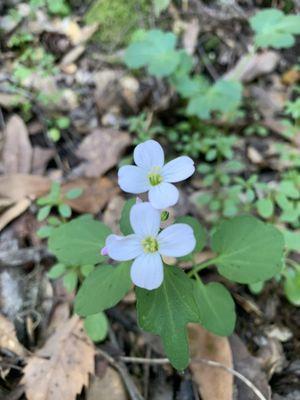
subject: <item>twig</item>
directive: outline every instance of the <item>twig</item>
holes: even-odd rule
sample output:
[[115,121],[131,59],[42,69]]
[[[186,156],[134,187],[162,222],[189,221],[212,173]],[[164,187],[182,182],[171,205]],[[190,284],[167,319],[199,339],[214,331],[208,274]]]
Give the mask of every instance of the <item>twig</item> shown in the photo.
[[117,370],[122,378],[129,394],[132,400],[144,400],[144,399],[138,391],[127,370],[125,366],[119,363],[112,357],[109,354],[102,350],[98,348],[97,353],[107,360],[111,366]]
[[[241,374],[235,370],[220,363],[215,361],[199,358],[191,360],[192,362],[201,363],[214,367],[221,368],[225,370],[233,375],[239,379],[255,393],[259,400],[267,400],[265,396],[261,392],[251,381]],[[168,364],[171,362],[166,358],[155,358],[151,359],[135,357],[119,357],[123,362],[132,363],[148,364],[152,364],[161,365]]]

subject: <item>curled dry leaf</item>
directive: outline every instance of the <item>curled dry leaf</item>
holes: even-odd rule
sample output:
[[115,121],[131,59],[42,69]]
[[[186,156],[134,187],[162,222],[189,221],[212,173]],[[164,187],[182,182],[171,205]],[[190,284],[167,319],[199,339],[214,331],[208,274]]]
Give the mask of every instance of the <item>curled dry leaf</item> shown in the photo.
[[221,368],[213,367],[197,361],[197,359],[203,359],[215,361],[220,363],[227,367],[232,368],[232,355],[229,343],[227,338],[217,336],[207,331],[198,324],[189,324],[188,329],[191,353],[191,359],[190,368],[192,372],[193,378],[197,385],[202,399],[205,400],[232,400],[233,392],[233,376],[228,372]]
[[0,215],[0,231],[13,220],[26,211],[29,207],[31,203],[30,199],[24,198],[19,201],[14,205]]
[[26,174],[11,174],[4,176],[0,177],[0,198],[8,199],[13,202],[17,202],[25,198],[35,199],[40,196],[46,193],[50,190],[51,184],[51,180],[45,177]]
[[28,132],[26,126],[21,118],[17,115],[13,115],[9,120],[6,127],[4,134],[3,158],[4,168],[4,173],[8,174],[11,173],[29,173],[31,169],[32,155],[32,148],[28,136]]
[[87,177],[98,177],[102,175],[118,163],[118,161],[122,152],[130,143],[130,137],[128,133],[111,129],[97,129],[86,137],[79,146],[76,152],[77,156],[86,160],[77,168],[80,168],[83,175]]
[[87,395],[87,400],[126,400],[128,399],[124,385],[120,376],[118,372],[113,369],[112,367],[108,366],[105,371],[104,376],[100,377],[97,376],[93,379]]
[[25,386],[26,395],[28,400],[75,400],[77,394],[81,392],[83,386],[87,386],[89,379],[89,374],[94,373],[94,360],[95,350],[92,343],[84,331],[82,321],[76,316],[73,317],[59,326],[54,334],[46,341],[45,345],[30,358],[24,370],[24,375],[22,382]]
[[8,350],[14,353],[19,356],[23,357],[24,356],[26,352],[22,345],[18,341],[13,323],[6,318],[2,315],[0,313],[0,349]]
[[62,192],[65,194],[70,190],[74,188],[79,188],[83,190],[83,192],[81,196],[75,199],[66,201],[73,209],[80,213],[89,213],[96,214],[105,207],[106,204],[116,195],[119,190],[115,184],[109,179],[105,177],[99,178],[81,178],[67,183],[62,186]]

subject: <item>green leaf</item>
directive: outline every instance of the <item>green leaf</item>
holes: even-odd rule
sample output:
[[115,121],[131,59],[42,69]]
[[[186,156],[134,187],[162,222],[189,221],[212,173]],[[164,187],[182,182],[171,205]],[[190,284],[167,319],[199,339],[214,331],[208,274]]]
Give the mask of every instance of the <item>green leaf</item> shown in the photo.
[[284,291],[287,298],[292,304],[296,306],[300,306],[300,270],[287,269],[287,270],[285,274]]
[[95,268],[95,266],[91,264],[86,264],[88,265],[83,265],[80,269],[81,272],[84,277],[87,277]]
[[63,284],[66,289],[69,293],[75,290],[77,286],[78,281],[78,277],[76,272],[74,271],[69,271],[63,278]]
[[46,225],[38,229],[36,233],[39,238],[46,238],[50,237],[50,236],[53,232],[54,228],[51,226]]
[[286,246],[288,250],[295,251],[300,251],[300,231],[291,231],[287,229],[282,230],[282,231],[284,235]]
[[134,69],[148,66],[147,67],[150,74],[158,77],[162,77],[170,75],[174,72],[180,61],[180,56],[179,52],[175,50],[176,42],[177,38],[172,32],[165,32],[155,29],[156,30],[144,31],[142,35],[139,35],[139,38],[128,47],[125,53],[124,60],[127,66]]
[[154,2],[154,7],[155,15],[158,17],[161,13],[163,11],[169,6],[170,2],[170,0],[153,0]]
[[67,218],[71,217],[72,211],[70,206],[66,204],[63,203],[58,206],[58,211],[61,216],[65,218]]
[[90,216],[82,216],[60,226],[54,229],[49,240],[49,248],[51,252],[53,252],[60,261],[68,265],[74,265],[97,264],[107,259],[101,255],[101,248],[104,247],[106,238],[111,232],[109,228],[101,222],[93,220]]
[[38,221],[42,221],[46,219],[48,216],[51,210],[51,206],[49,205],[47,205],[43,207],[39,210],[37,217]]
[[130,222],[130,211],[132,206],[136,203],[136,199],[134,198],[130,198],[132,199],[127,200],[124,206],[121,214],[120,225],[120,229],[124,236],[131,234],[133,231]]
[[300,195],[299,191],[293,182],[286,180],[287,181],[282,181],[279,186],[279,191],[288,197],[294,199],[298,199]]
[[83,192],[83,189],[81,188],[74,188],[70,190],[66,193],[65,197],[68,199],[75,199],[81,196]]
[[193,291],[193,283],[181,269],[169,266],[164,268],[165,277],[162,285],[157,289],[150,291],[136,287],[138,323],[146,331],[151,332],[160,336],[162,340],[165,351],[173,366],[180,371],[186,368],[189,362],[189,353],[186,329],[186,324],[190,322],[200,322],[197,308],[195,300],[191,294]]
[[290,47],[294,44],[295,40],[293,35],[300,34],[300,15],[286,15],[281,11],[277,9],[266,9],[259,12],[250,19],[250,24],[255,33],[255,44],[259,47],[264,47],[285,48]]
[[232,111],[237,108],[241,101],[242,97],[242,85],[238,82],[233,81],[229,80],[219,80],[204,92],[202,90],[198,93],[192,96],[189,102],[187,110],[188,115],[195,115],[202,119],[206,119],[210,118],[210,113],[213,111],[228,112]]
[[[198,220],[190,216],[182,216],[177,218],[175,222],[178,223],[182,223],[187,224],[192,227],[196,240],[196,246],[193,252],[193,253],[200,252],[202,251],[206,243],[206,234],[205,230]],[[185,258],[190,259],[192,255],[187,255],[189,256],[182,257]]]
[[66,270],[66,266],[62,263],[57,263],[49,270],[47,274],[50,279],[56,279],[60,277],[64,274]]
[[265,198],[257,201],[256,204],[257,210],[260,216],[261,216],[264,218],[269,218],[273,215],[274,211],[274,204],[270,198]]
[[261,293],[264,287],[265,282],[263,281],[254,283],[248,285],[249,289],[251,292],[252,293],[256,295]]
[[53,142],[57,142],[59,141],[61,137],[60,130],[56,128],[52,128],[47,131],[47,135]]
[[284,240],[282,234],[274,227],[268,224],[264,223],[252,216],[240,216],[221,223],[212,236],[212,250],[218,254],[216,263],[220,274],[233,281],[241,283],[253,283],[268,279],[273,276],[281,270],[283,261]]
[[88,316],[103,311],[116,305],[130,289],[131,285],[132,285],[130,277],[130,263],[122,263],[117,266],[104,265],[97,268],[92,272],[89,275],[84,281],[76,297],[75,304],[75,312],[82,316]]
[[198,307],[198,311],[202,326],[216,335],[225,336],[231,335],[235,327],[236,315],[234,302],[229,291],[228,291],[224,285],[215,282],[205,285],[197,279],[194,284],[194,296]]
[[84,327],[88,335],[94,342],[98,342],[102,341],[106,338],[108,331],[108,322],[106,316],[106,315],[103,312],[92,315],[91,315],[85,318],[84,323]]

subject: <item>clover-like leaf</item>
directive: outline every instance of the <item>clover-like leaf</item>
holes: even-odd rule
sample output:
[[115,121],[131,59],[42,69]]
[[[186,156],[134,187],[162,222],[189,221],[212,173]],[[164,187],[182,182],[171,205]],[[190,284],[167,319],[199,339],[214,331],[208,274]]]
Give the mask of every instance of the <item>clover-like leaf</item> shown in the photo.
[[111,232],[109,228],[104,224],[98,221],[93,220],[90,216],[82,216],[58,227],[53,229],[49,241],[49,248],[51,252],[55,254],[59,261],[69,265],[77,265],[96,264],[106,259],[101,254],[101,248],[104,246],[106,238]]
[[235,326],[236,316],[234,302],[229,291],[228,291],[224,285],[214,282],[205,285],[200,281],[196,280],[194,284],[194,295],[198,308],[199,316],[201,321],[201,325],[216,335],[227,336],[233,332]]
[[188,105],[187,112],[190,115],[195,115],[202,119],[209,119],[211,111],[229,112],[234,110],[238,106],[241,101],[242,95],[242,86],[239,82],[228,80],[218,80],[215,84],[206,89],[203,85],[200,90],[190,98]]
[[261,216],[264,218],[269,218],[273,215],[274,211],[274,205],[273,201],[269,198],[262,198],[264,199],[259,199],[256,203],[257,210],[260,216]]
[[221,223],[212,236],[212,250],[217,253],[217,265],[219,273],[229,279],[241,283],[253,283],[265,280],[271,278],[281,270],[283,261],[284,241],[283,236],[279,230],[268,224],[264,223],[252,216],[239,216]]
[[187,322],[200,322],[197,310],[197,306],[194,297],[190,295],[193,291],[193,283],[181,269],[169,266],[164,269],[165,276],[163,283],[158,289],[149,291],[141,288],[136,288],[138,319],[139,325],[145,330],[161,336],[165,351],[173,366],[179,370],[182,370],[187,367],[189,360],[189,353],[186,326]]
[[122,263],[117,266],[107,265],[100,266],[90,273],[81,286],[76,297],[75,304],[75,312],[83,317],[101,312],[116,305],[130,289],[131,285],[132,285],[130,277],[130,263]]
[[180,57],[179,52],[175,50],[176,42],[176,37],[173,33],[169,32],[166,33],[155,29],[148,31],[144,31],[144,33],[139,35],[137,39],[128,47],[125,53],[124,61],[129,68],[135,68],[147,67],[150,74],[158,77],[162,77],[170,75],[175,71],[180,61]]
[[95,342],[100,342],[100,341],[104,340],[107,335],[108,331],[108,322],[106,316],[103,312],[102,312],[92,315],[91,315],[85,318],[84,323],[84,327],[89,337]]
[[250,24],[255,33],[255,44],[259,47],[287,48],[293,46],[295,41],[294,35],[300,34],[300,15],[286,15],[281,11],[277,9],[266,9],[259,12],[250,19]]

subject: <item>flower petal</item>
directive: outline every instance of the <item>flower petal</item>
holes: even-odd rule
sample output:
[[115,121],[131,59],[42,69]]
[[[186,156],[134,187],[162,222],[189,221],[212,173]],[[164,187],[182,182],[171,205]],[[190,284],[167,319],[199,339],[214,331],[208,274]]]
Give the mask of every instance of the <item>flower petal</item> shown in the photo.
[[162,260],[159,253],[149,253],[147,254],[143,254],[136,258],[133,263],[131,269],[131,278],[134,284],[139,287],[150,290],[156,289],[162,284],[163,280],[163,265]]
[[172,206],[177,203],[179,197],[179,193],[177,189],[174,185],[171,184],[166,182],[163,182],[156,186],[152,186],[149,191],[149,200],[152,206],[157,209],[163,209]]
[[190,177],[195,171],[194,162],[190,157],[185,156],[181,156],[164,165],[162,172],[163,177],[166,182],[170,182],[172,183],[181,181],[186,179]]
[[145,142],[140,144],[135,148],[134,153],[134,160],[137,165],[145,169],[149,172],[152,167],[162,167],[164,163],[164,153],[162,148],[160,144],[153,140],[149,140]]
[[125,261],[130,260],[140,255],[144,251],[141,244],[141,240],[136,235],[132,234],[125,237],[114,235],[109,235],[106,240],[106,246],[109,257],[115,260],[120,261]]
[[119,185],[123,191],[136,194],[145,192],[150,189],[150,184],[147,176],[147,172],[143,169],[139,167],[130,165],[127,165],[120,168],[118,172],[118,181]]
[[193,230],[189,225],[185,224],[178,223],[170,226],[163,230],[158,236],[159,253],[164,256],[179,257],[184,256],[192,252],[196,245],[196,241]]
[[150,236],[156,237],[158,233],[160,226],[160,212],[152,207],[149,202],[143,202],[145,203],[140,203],[133,205],[130,211],[130,223],[134,232],[141,237],[145,237]]

